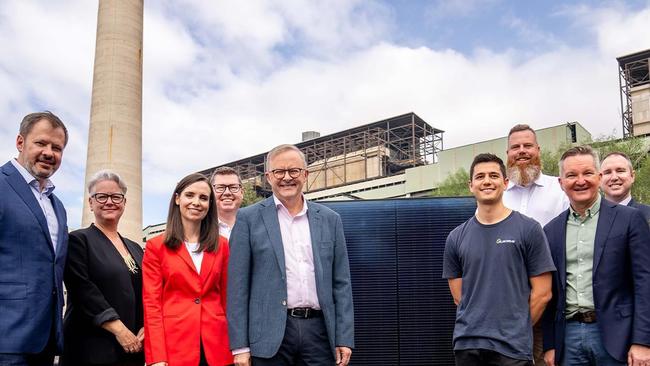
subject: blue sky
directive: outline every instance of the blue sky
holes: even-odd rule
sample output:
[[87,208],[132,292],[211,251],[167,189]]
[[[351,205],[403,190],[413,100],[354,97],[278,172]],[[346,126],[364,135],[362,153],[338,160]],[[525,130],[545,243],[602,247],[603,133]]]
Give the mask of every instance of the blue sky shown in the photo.
[[[167,204],[175,182],[189,173],[266,151],[279,143],[297,143],[303,130],[316,130],[326,134],[412,111],[443,131],[446,148],[502,136],[513,125],[522,121],[541,128],[577,120],[595,135],[621,135],[621,128],[616,57],[650,48],[650,1],[510,1],[488,0],[413,1],[404,0],[384,1],[332,0],[323,3],[305,0],[245,1],[170,0],[145,2],[143,121],[144,225],[155,224],[165,220]],[[16,156],[15,139],[20,119],[33,110],[50,109],[67,121],[71,136],[62,167],[52,179],[68,210],[70,228],[80,226],[97,9],[97,0],[3,0],[0,6],[0,151],[6,160]]]

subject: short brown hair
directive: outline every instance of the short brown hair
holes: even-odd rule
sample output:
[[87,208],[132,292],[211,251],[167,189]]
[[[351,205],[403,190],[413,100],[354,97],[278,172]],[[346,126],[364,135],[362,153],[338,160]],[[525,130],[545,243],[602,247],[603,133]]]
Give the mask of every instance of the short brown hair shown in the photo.
[[598,171],[600,170],[600,162],[597,151],[592,148],[591,146],[587,145],[580,145],[582,146],[577,146],[570,148],[563,153],[560,159],[559,163],[559,167],[560,177],[562,177],[564,169],[563,168],[563,163],[566,158],[574,156],[587,155],[591,156],[593,159],[595,169]]
[[175,200],[182,192],[186,188],[192,184],[199,182],[204,182],[210,187],[209,192],[209,208],[207,214],[201,222],[198,253],[203,251],[210,252],[215,251],[218,247],[219,232],[218,231],[217,208],[214,194],[207,177],[199,173],[194,173],[185,177],[176,185],[170,201],[166,226],[164,244],[169,248],[174,250],[180,247],[184,240],[185,235],[181,218],[180,209]]
[[532,132],[535,136],[536,139],[536,134],[535,130],[530,127],[529,125],[525,124],[517,124],[510,129],[508,136],[509,137],[514,133],[524,131],[528,131]]
[[241,178],[235,169],[231,167],[227,166],[222,166],[214,169],[210,176],[209,181],[211,185],[214,184],[214,180],[217,175],[233,175],[237,176],[239,183],[242,184]]
[[67,145],[68,139],[68,132],[66,127],[59,117],[48,111],[43,112],[38,112],[29,114],[24,117],[20,124],[19,130],[19,134],[24,138],[30,133],[33,128],[35,124],[44,119],[48,121],[53,128],[59,128],[63,129],[65,137],[64,145]]
[[608,157],[613,156],[618,156],[622,157],[627,161],[630,171],[633,171],[634,169],[632,162],[629,156],[626,154],[622,152],[616,151],[609,153],[602,158],[601,163],[605,161]]

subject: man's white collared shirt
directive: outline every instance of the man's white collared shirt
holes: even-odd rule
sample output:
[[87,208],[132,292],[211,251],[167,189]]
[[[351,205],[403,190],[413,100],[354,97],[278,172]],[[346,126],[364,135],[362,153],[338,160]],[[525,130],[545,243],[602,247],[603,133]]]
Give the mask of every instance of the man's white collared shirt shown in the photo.
[[306,200],[303,205],[303,209],[296,215],[292,216],[287,209],[274,194],[273,198],[276,206],[284,250],[287,286],[287,308],[306,307],[320,310],[316,287],[314,262],[311,238],[308,218],[307,213],[307,205]]
[[224,222],[220,220],[218,220],[219,234],[224,237],[229,241],[232,230],[233,229]]
[[557,177],[541,174],[537,179],[527,187],[520,186],[510,181],[503,196],[503,202],[506,207],[519,212],[538,221],[543,226],[564,211],[569,208],[569,201],[566,195],[562,190]]
[[628,195],[625,199],[618,203],[622,205],[628,206],[632,199],[632,196],[630,195]]
[[47,222],[48,229],[55,253],[57,244],[59,224],[53,206],[50,196],[52,194],[55,187],[51,181],[47,178],[45,189],[41,192],[38,180],[34,177],[15,159],[11,159],[11,163],[18,171],[25,180],[42,210]]

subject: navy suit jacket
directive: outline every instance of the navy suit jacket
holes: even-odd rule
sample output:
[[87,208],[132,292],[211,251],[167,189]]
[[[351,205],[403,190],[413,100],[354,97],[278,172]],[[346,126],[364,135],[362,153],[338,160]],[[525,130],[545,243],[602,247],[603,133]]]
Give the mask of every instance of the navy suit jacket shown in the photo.
[[56,338],[58,350],[61,351],[63,346],[61,326],[62,320],[63,293],[62,282],[68,239],[67,220],[65,210],[61,202],[54,194],[50,195],[59,226],[58,237],[55,253],[44,213],[24,178],[9,161],[0,168],[0,334],[2,338],[0,345],[0,353],[38,353],[45,349],[52,330]]
[[[598,325],[605,349],[613,357],[622,362],[626,362],[628,349],[633,344],[650,345],[650,230],[640,211],[608,201],[602,198],[594,246],[593,279],[593,296]],[[544,228],[557,270],[553,278],[553,298],[547,305],[542,320],[544,336],[544,350],[555,349],[555,357],[559,364],[563,350],[566,321],[565,317],[566,295],[566,229],[569,209],[547,224]]]
[[632,207],[637,209],[641,211],[647,222],[650,224],[650,206],[636,202],[633,198],[628,204],[629,207]]
[[[250,346],[252,356],[268,358],[276,354],[282,342],[287,318],[287,289],[284,251],[277,211],[274,201],[271,197],[254,205],[240,209],[231,235],[227,295],[227,315],[231,350]],[[307,212],[312,244],[318,300],[324,315],[330,346],[333,353],[336,346],[354,347],[354,317],[350,275],[347,250],[340,216],[325,206],[307,201]]]

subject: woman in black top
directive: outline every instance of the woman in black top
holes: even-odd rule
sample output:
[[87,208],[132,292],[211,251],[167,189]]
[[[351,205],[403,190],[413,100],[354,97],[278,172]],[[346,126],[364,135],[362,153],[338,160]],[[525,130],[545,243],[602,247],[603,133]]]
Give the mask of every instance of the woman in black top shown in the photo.
[[125,208],[127,187],[116,173],[105,170],[99,172],[90,180],[88,187],[90,208],[95,217],[95,223],[86,228],[70,232],[67,262],[64,277],[68,295],[67,306],[64,322],[64,352],[60,364],[67,366],[100,365],[144,365],[142,348],[144,337],[143,325],[141,264],[143,251],[140,245],[119,235],[117,227]]

